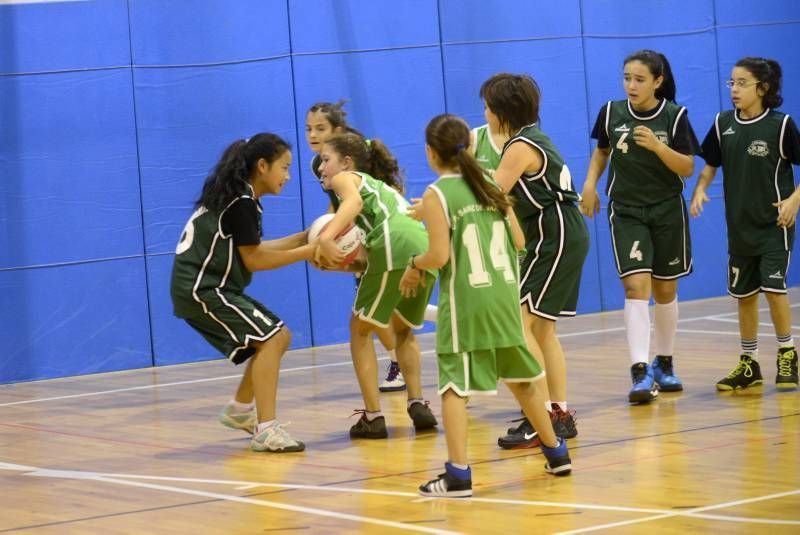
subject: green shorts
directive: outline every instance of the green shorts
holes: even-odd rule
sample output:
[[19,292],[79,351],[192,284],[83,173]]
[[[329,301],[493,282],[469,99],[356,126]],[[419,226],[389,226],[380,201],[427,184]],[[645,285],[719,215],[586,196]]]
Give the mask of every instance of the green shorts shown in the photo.
[[438,392],[442,396],[449,388],[462,397],[478,394],[494,395],[498,392],[496,387],[498,380],[506,382],[532,382],[544,377],[545,373],[537,361],[525,346],[515,346],[488,350],[476,350],[471,352],[438,354],[439,387]]
[[744,298],[756,294],[761,291],[773,293],[786,294],[786,275],[788,270],[791,251],[777,250],[764,253],[757,256],[751,256],[729,255],[728,272],[728,293],[735,298]]
[[520,303],[527,304],[530,313],[553,320],[559,317],[575,316],[583,264],[589,250],[589,235],[584,219],[576,207],[570,204],[557,203],[544,209],[537,217],[527,221],[524,229],[527,253],[520,265]]
[[676,279],[690,274],[692,269],[691,245],[686,207],[682,194],[649,206],[629,206],[613,201],[608,204],[608,212],[613,249],[618,273],[621,278],[637,273],[647,272],[657,279]]
[[381,327],[388,327],[393,313],[397,312],[402,321],[413,328],[421,328],[424,323],[424,314],[435,283],[435,276],[426,271],[426,286],[418,288],[416,297],[405,298],[400,294],[399,284],[406,267],[402,269],[373,274],[366,272],[360,277],[355,302],[352,309],[354,314],[363,320]]
[[224,305],[200,315],[184,318],[187,323],[204,337],[208,342],[236,364],[244,362],[255,353],[255,348],[249,345],[253,342],[264,342],[278,333],[284,324],[282,320],[260,303],[246,295],[224,294]]

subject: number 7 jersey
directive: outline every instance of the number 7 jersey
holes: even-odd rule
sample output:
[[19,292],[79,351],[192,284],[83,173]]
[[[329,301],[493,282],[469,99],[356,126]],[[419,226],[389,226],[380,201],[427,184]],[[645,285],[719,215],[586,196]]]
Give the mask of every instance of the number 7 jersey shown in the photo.
[[460,175],[444,175],[429,187],[437,196],[443,207],[450,233],[450,259],[440,272],[439,312],[437,322],[437,353],[456,353],[487,349],[525,345],[519,302],[518,269],[509,223],[505,216],[493,208],[482,206]]

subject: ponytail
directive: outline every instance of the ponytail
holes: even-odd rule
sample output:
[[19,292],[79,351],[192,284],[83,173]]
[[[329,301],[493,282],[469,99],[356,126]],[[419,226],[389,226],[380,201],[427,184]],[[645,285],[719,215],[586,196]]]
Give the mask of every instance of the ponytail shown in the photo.
[[654,78],[663,77],[662,84],[655,92],[655,97],[659,99],[665,99],[672,102],[675,102],[677,90],[675,81],[670,64],[665,55],[655,51],[645,49],[633,53],[626,57],[623,63],[624,66],[633,61],[638,61],[647,66]]
[[757,79],[764,94],[762,98],[762,103],[765,108],[779,108],[783,102],[783,98],[781,94],[782,78],[782,69],[779,63],[772,59],[757,57],[745,57],[736,62],[735,67],[740,67],[746,69]]
[[400,168],[396,159],[382,141],[378,139],[367,139],[355,133],[336,134],[326,142],[339,156],[349,156],[353,161],[356,170],[365,172],[400,192],[404,192]]
[[509,198],[493,183],[487,179],[487,175],[467,149],[470,142],[470,131],[466,123],[460,118],[454,115],[444,114],[435,117],[431,120],[426,128],[426,142],[445,166],[457,166],[463,178],[478,201],[482,206],[496,209],[503,215],[511,205]]
[[199,199],[195,202],[195,208],[203,206],[212,211],[219,211],[223,209],[232,201],[250,191],[251,176],[258,160],[263,159],[270,165],[291,149],[290,144],[278,136],[270,133],[260,133],[248,139],[240,139],[234,142],[225,149],[220,159],[206,179]]

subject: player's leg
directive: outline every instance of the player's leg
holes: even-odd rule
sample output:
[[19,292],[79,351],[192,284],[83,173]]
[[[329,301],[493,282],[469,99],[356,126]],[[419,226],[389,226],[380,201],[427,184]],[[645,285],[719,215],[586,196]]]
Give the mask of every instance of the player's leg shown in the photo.
[[759,314],[758,307],[760,287],[760,276],[758,270],[759,258],[730,255],[728,269],[728,293],[737,299],[738,316],[741,347],[741,353],[735,367],[723,378],[716,383],[717,390],[726,391],[757,386],[763,383],[763,379],[758,360],[758,332]]

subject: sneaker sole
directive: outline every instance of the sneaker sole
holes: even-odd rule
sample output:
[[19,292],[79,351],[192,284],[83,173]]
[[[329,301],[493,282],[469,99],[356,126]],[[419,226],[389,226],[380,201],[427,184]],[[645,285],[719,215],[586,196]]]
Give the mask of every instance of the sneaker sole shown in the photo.
[[503,449],[508,450],[527,449],[539,447],[541,443],[540,440],[536,439],[529,442],[514,444],[502,443],[498,439],[498,446]]
[[776,388],[780,390],[790,390],[798,388],[798,383],[776,383]]
[[420,495],[426,497],[454,498],[467,498],[472,497],[472,490],[452,491],[443,494],[435,493],[430,493],[420,490],[419,491],[418,491]]
[[659,391],[664,392],[674,392],[683,391],[683,386],[681,385],[671,385],[665,386],[659,385]]
[[386,387],[380,386],[379,389],[380,392],[390,392],[405,391],[407,387],[406,388],[406,384],[401,386],[388,386]]
[[350,439],[384,439],[388,438],[388,432],[384,432],[382,433],[370,433],[358,434],[350,433]]
[[637,392],[629,393],[629,402],[633,403],[644,404],[648,403],[656,399],[659,393],[653,393],[649,391],[643,391]]
[[545,463],[545,470],[546,472],[559,477],[569,475],[571,472],[571,461],[570,463],[556,467],[557,468],[551,468],[549,464]]
[[718,391],[731,391],[739,389],[744,389],[757,386],[761,386],[763,384],[763,380],[758,380],[743,386],[739,385],[735,386],[729,386],[731,385],[717,383],[716,387]]
[[249,435],[254,435],[254,427],[245,427],[240,425],[236,423],[231,420],[224,420],[220,418],[219,421],[222,425],[230,429],[246,431]]
[[271,449],[267,448],[261,449],[257,449],[251,445],[251,450],[255,452],[264,453],[288,453],[301,452],[305,450],[305,443],[300,442],[298,446],[290,446],[285,448],[277,449]]

